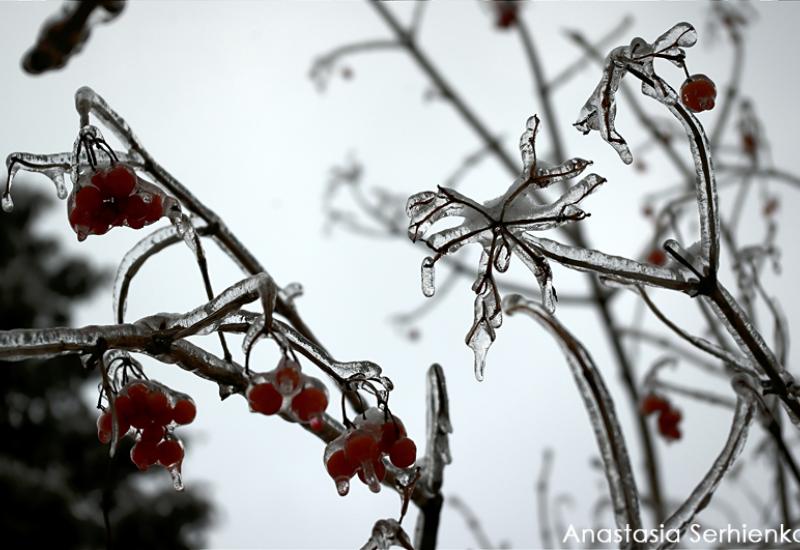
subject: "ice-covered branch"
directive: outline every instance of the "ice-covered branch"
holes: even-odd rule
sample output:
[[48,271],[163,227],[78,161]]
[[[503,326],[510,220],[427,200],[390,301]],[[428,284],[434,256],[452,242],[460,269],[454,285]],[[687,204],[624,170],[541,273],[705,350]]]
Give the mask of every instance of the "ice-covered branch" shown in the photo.
[[[746,377],[736,377],[732,382],[737,393],[738,399],[730,432],[722,450],[705,476],[686,500],[664,523],[663,531],[677,530],[682,532],[686,529],[698,513],[704,509],[710,502],[714,492],[722,479],[730,470],[745,444],[749,427],[753,419],[755,411],[755,403],[753,395],[756,391]],[[664,540],[662,544],[653,545],[660,550],[672,547],[673,543]]]
[[633,530],[642,527],[639,506],[639,499],[634,476],[630,463],[626,444],[616,414],[614,405],[601,374],[583,345],[554,317],[540,306],[518,295],[512,295],[504,299],[504,310],[510,315],[519,312],[525,313],[543,326],[557,341],[565,355],[589,415],[604,465],[606,477],[614,508],[617,527],[624,529],[628,527]]
[[426,411],[426,427],[427,435],[425,457],[422,464],[422,474],[417,484],[417,490],[423,491],[428,498],[426,503],[421,507],[415,531],[415,544],[418,550],[435,549],[443,500],[441,490],[445,466],[451,462],[449,435],[453,432],[449,414],[449,403],[444,373],[441,365],[433,364],[427,372]]
[[[129,152],[141,157],[144,170],[149,174],[188,210],[201,218],[209,227],[209,233],[225,252],[249,275],[268,272],[245,246],[228,228],[222,219],[203,203],[154,159],[144,147],[125,120],[109,106],[101,96],[88,87],[82,87],[76,92],[75,99],[76,109],[80,115],[82,128],[89,124],[89,116],[94,115],[113,132],[118,139],[129,148]],[[319,343],[300,317],[292,304],[288,304],[279,298],[276,307],[276,313],[285,317],[298,330],[311,340]]]
[[691,149],[696,177],[696,191],[700,222],[702,256],[711,277],[716,275],[719,258],[719,217],[715,179],[708,140],[702,126],[694,115],[680,103],[677,93],[668,83],[656,74],[653,61],[658,58],[666,59],[683,68],[685,56],[684,48],[694,45],[697,40],[697,33],[689,23],[678,23],[659,37],[651,44],[640,38],[634,39],[629,46],[616,47],[606,58],[603,75],[599,84],[582,109],[575,125],[577,129],[586,134],[593,130],[599,131],[603,139],[615,149],[626,164],[631,164],[633,157],[625,140],[616,130],[614,124],[616,113],[616,94],[625,75],[630,73],[641,81],[643,93],[663,104],[676,118],[686,131]]

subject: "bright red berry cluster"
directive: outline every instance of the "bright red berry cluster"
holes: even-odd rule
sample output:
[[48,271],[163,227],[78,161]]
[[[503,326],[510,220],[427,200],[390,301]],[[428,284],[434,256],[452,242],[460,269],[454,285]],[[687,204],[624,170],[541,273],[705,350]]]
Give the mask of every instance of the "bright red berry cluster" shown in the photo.
[[392,464],[399,468],[408,468],[416,462],[416,445],[407,435],[405,428],[398,418],[377,408],[371,408],[357,416],[353,427],[327,445],[324,455],[324,461],[327,471],[336,484],[338,493],[343,496],[349,492],[350,479],[355,475],[374,492],[380,491],[380,484],[386,476],[386,467],[383,460],[387,455]]
[[272,415],[282,411],[286,413],[298,422],[310,425],[315,431],[322,428],[322,417],[328,405],[328,395],[325,386],[317,379],[303,374],[299,363],[287,358],[282,358],[275,370],[254,377],[247,390],[246,394],[251,410],[267,415]]
[[681,87],[680,94],[683,105],[694,112],[700,112],[712,109],[715,105],[716,93],[716,87],[712,80],[703,74],[696,74],[691,76],[685,81]]
[[668,399],[653,393],[651,393],[643,398],[641,405],[641,411],[643,415],[648,416],[654,413],[658,412],[658,425],[659,433],[668,441],[673,441],[681,439],[682,435],[679,426],[682,416],[681,412],[673,406]]
[[91,178],[91,183],[77,186],[69,203],[69,222],[81,241],[91,234],[100,235],[107,233],[111,227],[126,225],[131,228],[139,229],[160,219],[164,212],[162,198],[158,193],[144,190],[133,170],[121,164],[117,164],[108,170],[95,172]]
[[[184,455],[183,445],[173,433],[174,426],[192,423],[196,415],[196,406],[189,396],[175,393],[165,387],[150,381],[136,380],[126,385],[115,398],[115,406],[119,437],[123,437],[133,428],[136,434],[136,443],[130,452],[131,460],[139,469],[145,470],[156,463],[166,468],[180,468]],[[111,411],[106,409],[97,420],[98,438],[103,443],[111,442],[113,418]]]

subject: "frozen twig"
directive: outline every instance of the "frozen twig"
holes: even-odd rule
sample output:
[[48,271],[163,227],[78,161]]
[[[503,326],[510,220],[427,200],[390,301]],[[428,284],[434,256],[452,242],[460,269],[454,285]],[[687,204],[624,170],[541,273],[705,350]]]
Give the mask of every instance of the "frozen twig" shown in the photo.
[[[510,315],[519,312],[525,313],[543,326],[557,341],[564,352],[591,421],[604,466],[610,494],[614,507],[616,525],[622,529],[629,528],[634,530],[642,527],[639,506],[639,499],[634,476],[630,463],[626,444],[616,414],[614,405],[600,372],[583,346],[560,322],[542,307],[517,295],[504,298],[504,310]],[[635,545],[634,541],[628,541],[629,544]]]
[[451,462],[449,436],[452,432],[449,414],[449,404],[444,372],[440,365],[434,364],[428,369],[426,398],[427,406],[426,422],[427,426],[427,435],[425,457],[422,464],[422,474],[417,484],[417,490],[422,491],[427,497],[425,504],[421,506],[415,531],[415,547],[419,550],[435,550],[443,498],[441,491],[445,466]]

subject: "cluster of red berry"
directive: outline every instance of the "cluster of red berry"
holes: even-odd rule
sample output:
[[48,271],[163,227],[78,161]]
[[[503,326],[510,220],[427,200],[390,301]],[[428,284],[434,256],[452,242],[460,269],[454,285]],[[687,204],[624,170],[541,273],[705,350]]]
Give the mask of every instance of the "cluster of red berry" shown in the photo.
[[712,109],[715,105],[716,93],[716,87],[713,81],[703,74],[696,74],[689,77],[681,86],[680,94],[683,105],[693,112],[700,112]]
[[386,476],[386,468],[382,459],[387,456],[392,464],[399,468],[408,468],[416,462],[416,445],[407,435],[403,424],[397,417],[374,407],[357,416],[352,427],[327,445],[324,455],[324,463],[329,474],[336,484],[338,493],[343,496],[349,492],[350,479],[355,475],[374,492],[380,491],[380,484]]
[[268,415],[284,412],[296,421],[308,425],[316,431],[322,428],[322,417],[328,405],[328,396],[326,387],[317,379],[303,374],[299,365],[296,361],[283,357],[275,369],[269,372],[255,376],[251,381],[246,393],[249,404],[252,411]]
[[160,219],[164,213],[162,196],[150,189],[145,190],[132,169],[121,164],[117,164],[108,170],[95,172],[91,177],[91,182],[76,186],[69,203],[69,221],[79,240],[83,240],[90,234],[101,235],[107,233],[110,228],[125,225],[134,229],[139,229]]
[[681,412],[673,406],[666,398],[650,392],[642,401],[641,406],[641,411],[643,415],[648,416],[656,412],[659,412],[658,421],[658,429],[660,434],[668,441],[680,440],[682,435],[679,426],[682,416]]
[[[166,468],[180,468],[184,455],[183,444],[173,433],[174,426],[192,423],[196,415],[196,408],[192,398],[183,394],[178,394],[161,385],[151,381],[135,380],[127,384],[116,397],[114,405],[117,419],[119,437],[126,435],[131,429],[135,430],[136,442],[130,453],[131,460],[142,471],[157,463]],[[112,435],[113,417],[110,410],[105,410],[97,420],[98,438],[103,443],[111,442]]]

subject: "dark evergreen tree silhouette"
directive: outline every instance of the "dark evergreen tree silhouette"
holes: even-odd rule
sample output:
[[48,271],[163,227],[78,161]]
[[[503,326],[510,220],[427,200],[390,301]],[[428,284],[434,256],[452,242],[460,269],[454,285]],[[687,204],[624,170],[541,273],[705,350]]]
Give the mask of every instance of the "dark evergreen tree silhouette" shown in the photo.
[[[108,446],[98,443],[95,424],[98,412],[86,401],[98,382],[98,372],[87,372],[78,357],[70,356],[44,361],[17,363],[0,362],[0,493],[3,497],[0,530],[5,548],[48,547],[63,549],[80,548],[160,548],[181,549],[202,546],[204,533],[210,522],[211,504],[190,489],[180,494],[171,488],[171,482],[161,476],[155,490],[145,490],[141,482],[151,474],[139,472],[129,459],[130,437],[123,440],[114,459],[108,457]],[[71,305],[103,285],[104,275],[82,258],[64,254],[55,239],[36,235],[31,227],[49,201],[38,195],[21,195],[12,213],[0,215],[0,330],[33,327],[69,326]]]

